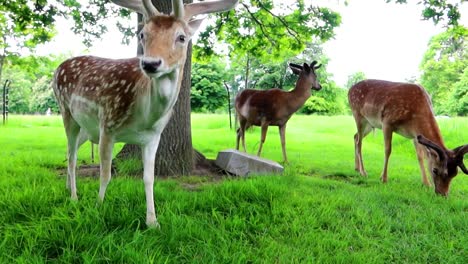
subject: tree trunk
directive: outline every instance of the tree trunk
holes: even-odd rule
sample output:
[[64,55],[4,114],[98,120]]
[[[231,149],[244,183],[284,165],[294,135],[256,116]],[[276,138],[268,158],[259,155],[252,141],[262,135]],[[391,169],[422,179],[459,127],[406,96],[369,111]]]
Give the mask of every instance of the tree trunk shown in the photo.
[[[191,71],[191,43],[187,51],[187,59],[185,63],[183,78],[179,96],[174,108],[172,117],[162,134],[160,144],[156,155],[155,168],[155,174],[164,176],[179,175],[186,175],[190,173],[194,167],[193,162],[193,151],[191,133],[190,112],[191,114],[190,101]],[[141,151],[139,147],[134,145],[126,144],[116,158],[123,158],[134,157],[141,158]],[[153,0],[153,4],[160,12],[169,14],[172,9],[171,0],[157,1]],[[138,15],[139,24],[143,16]],[[141,48],[137,48],[137,52],[142,52]],[[185,3],[191,2],[191,0],[184,0]]]

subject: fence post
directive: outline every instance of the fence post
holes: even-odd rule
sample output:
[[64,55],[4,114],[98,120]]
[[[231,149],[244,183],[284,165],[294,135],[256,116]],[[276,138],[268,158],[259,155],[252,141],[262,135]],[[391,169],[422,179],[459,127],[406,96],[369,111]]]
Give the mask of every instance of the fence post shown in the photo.
[[225,89],[226,87],[227,93],[228,109],[229,119],[230,129],[232,130],[231,112],[231,100],[229,88],[226,82],[224,80]]
[[3,124],[4,126],[8,118],[8,112],[9,94],[9,86],[11,83],[11,81],[7,79],[4,84],[3,88],[2,103],[2,110]]

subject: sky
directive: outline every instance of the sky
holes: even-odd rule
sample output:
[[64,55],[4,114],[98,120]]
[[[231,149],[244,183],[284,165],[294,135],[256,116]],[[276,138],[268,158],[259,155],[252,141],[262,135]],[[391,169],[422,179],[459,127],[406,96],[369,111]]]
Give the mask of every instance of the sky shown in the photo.
[[[357,72],[363,72],[367,78],[381,79],[395,81],[403,81],[419,76],[419,65],[431,37],[443,31],[442,25],[435,26],[432,21],[425,21],[421,19],[421,13],[422,7],[416,4],[418,1],[412,0],[409,4],[403,5],[388,3],[383,0],[348,0],[348,5],[344,5],[344,0],[316,0],[317,4],[321,6],[327,6],[340,13],[342,17],[342,24],[336,31],[335,38],[325,43],[324,48],[326,54],[330,59],[327,70],[332,74],[336,83],[341,86],[345,85],[349,76]],[[71,32],[69,23],[62,21],[57,26],[58,34],[53,41],[38,48],[37,53],[41,55],[66,53],[74,56],[88,54],[104,57],[115,58],[124,58],[136,56],[136,38],[129,46],[120,44],[122,38],[116,27],[109,26],[109,32],[104,35],[101,40],[96,41],[91,48],[87,49],[81,42],[81,37],[75,35]],[[464,3],[461,9],[462,16],[461,23],[466,26],[468,25],[468,3]]]

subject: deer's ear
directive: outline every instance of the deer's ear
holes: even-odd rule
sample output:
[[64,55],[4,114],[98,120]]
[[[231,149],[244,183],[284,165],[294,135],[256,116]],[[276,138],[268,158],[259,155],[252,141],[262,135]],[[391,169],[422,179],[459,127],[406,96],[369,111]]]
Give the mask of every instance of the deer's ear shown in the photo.
[[189,33],[190,37],[194,35],[195,33],[199,28],[204,19],[205,18],[201,18],[199,19],[195,19],[191,20],[188,22],[189,30],[188,35]]
[[311,71],[311,70],[310,66],[306,63],[304,63],[303,66],[304,71],[308,73],[312,72]]
[[301,66],[297,64],[291,63],[289,64],[290,68],[294,74],[299,75],[302,70],[302,66]]

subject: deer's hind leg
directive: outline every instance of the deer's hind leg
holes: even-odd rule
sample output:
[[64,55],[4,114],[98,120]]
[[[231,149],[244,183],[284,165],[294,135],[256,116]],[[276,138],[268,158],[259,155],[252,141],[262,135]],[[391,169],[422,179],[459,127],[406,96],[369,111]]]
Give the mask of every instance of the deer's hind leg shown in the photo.
[[241,139],[244,152],[246,152],[245,141],[245,132],[247,128],[247,120],[243,118],[239,115],[239,127],[237,131],[236,146],[236,150],[239,150],[239,145]]
[[76,172],[77,152],[80,146],[85,142],[87,138],[85,134],[81,129],[78,123],[74,120],[69,111],[65,110],[62,113],[65,130],[67,138],[67,159],[68,163],[67,170],[67,178],[66,185],[69,190],[70,188],[71,195],[71,199],[76,200],[78,199],[77,195],[76,180]]
[[372,131],[372,127],[368,121],[362,116],[358,114],[354,114],[355,120],[356,122],[357,132],[354,136],[355,150],[355,170],[359,172],[362,176],[367,176],[367,173],[364,168],[362,156],[362,142],[365,136],[366,136]]
[[267,121],[263,120],[262,119],[261,126],[261,139],[260,144],[257,155],[258,156],[260,157],[263,145],[266,139],[266,135],[268,130],[269,123]]

